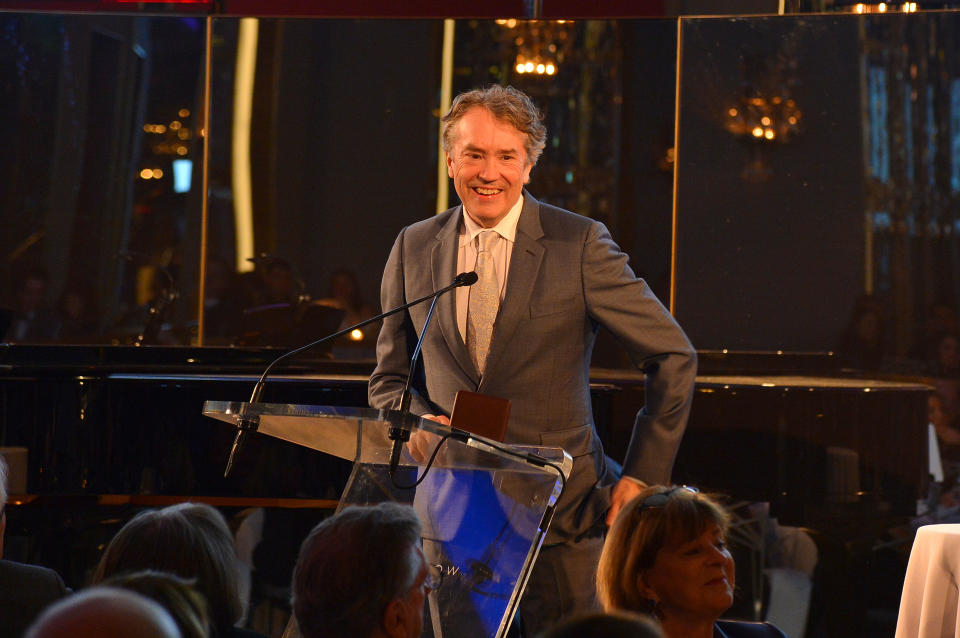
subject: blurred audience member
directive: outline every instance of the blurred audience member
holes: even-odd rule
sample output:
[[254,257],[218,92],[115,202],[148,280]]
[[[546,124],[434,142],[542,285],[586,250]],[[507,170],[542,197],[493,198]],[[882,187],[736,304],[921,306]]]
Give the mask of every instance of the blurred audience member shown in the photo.
[[108,545],[93,577],[93,583],[99,583],[107,578],[124,572],[154,570],[172,573],[195,582],[195,588],[206,598],[213,635],[220,638],[260,635],[234,626],[244,617],[243,600],[247,599],[241,587],[242,577],[231,534],[222,515],[211,506],[197,503],[184,503],[160,509],[140,512],[121,529]]
[[133,592],[107,587],[94,587],[67,598],[53,605],[45,611],[27,633],[26,638],[180,638],[180,634],[173,619],[159,604]]
[[955,333],[943,333],[936,342],[932,358],[928,362],[928,374],[935,377],[953,379],[960,378],[960,340]]
[[225,259],[215,256],[210,256],[206,264],[204,308],[204,342],[209,345],[228,345],[233,343],[240,332],[242,312],[245,304],[239,291],[239,284],[234,270]]
[[135,592],[160,604],[170,615],[176,623],[182,638],[207,638],[209,634],[209,623],[205,598],[192,587],[190,581],[168,573],[149,570],[125,573],[103,580],[103,585]]
[[344,315],[341,324],[341,328],[354,325],[376,314],[376,310],[370,305],[363,301],[358,280],[355,274],[351,271],[342,269],[335,272],[331,275],[329,297],[318,301],[344,311]]
[[960,326],[958,326],[957,317],[952,304],[944,302],[932,303],[928,310],[923,325],[913,352],[916,359],[929,360],[934,359],[938,343],[944,334],[960,334]]
[[292,604],[301,635],[305,638],[325,638],[331,636],[342,638],[418,638],[422,632],[425,600],[433,585],[420,544],[421,524],[415,511],[409,506],[387,502],[371,507],[350,507],[317,525],[303,543],[293,575]]
[[[954,447],[960,452],[960,425],[957,421],[957,416],[948,406],[947,402],[940,393],[931,393],[928,399],[928,415],[929,421],[934,427],[941,446],[941,454],[944,455],[944,448]],[[952,457],[959,457],[956,453]]]
[[94,343],[98,342],[100,315],[96,298],[96,292],[91,284],[80,282],[76,282],[67,284],[61,294],[57,308],[59,324],[59,328],[56,339],[61,343]]
[[657,624],[645,617],[627,612],[607,613],[596,613],[573,618],[559,624],[539,635],[539,638],[664,638]]
[[[363,301],[358,280],[355,274],[348,270],[338,270],[330,277],[330,296],[315,301],[313,306],[324,306],[341,311],[341,316],[335,330],[340,330],[357,324],[376,315],[378,310]],[[338,359],[361,358],[375,358],[375,346],[382,322],[375,322],[353,332],[348,336],[337,340],[332,348],[332,356]]]
[[653,486],[646,489],[621,510],[608,534],[599,563],[597,578],[598,596],[603,607],[608,613],[622,610],[649,613],[659,619],[666,638],[737,638],[741,636],[767,636],[773,638],[784,638],[784,634],[771,625],[718,620],[732,604],[735,581],[735,566],[725,540],[730,515],[718,504],[693,488]]
[[864,370],[879,370],[884,362],[886,342],[883,319],[883,306],[877,298],[866,294],[857,300],[852,315],[837,347],[838,356],[843,367]]
[[293,268],[286,260],[279,258],[270,258],[264,264],[262,273],[264,298],[262,304],[297,303],[300,290]]
[[58,324],[56,317],[47,304],[47,296],[49,284],[49,277],[43,268],[33,268],[26,271],[20,279],[16,297],[16,307],[12,316],[12,321],[5,338],[7,342],[40,343],[52,341],[57,334]]
[[[960,422],[954,405],[939,392],[928,395],[928,413],[929,423],[933,426],[937,439],[940,461],[943,471],[943,482],[937,487],[940,491],[939,505],[948,508],[952,508],[960,504],[957,497],[958,483],[960,479]],[[935,504],[930,502],[931,507]]]
[[[0,632],[0,638],[20,638],[26,629],[45,607],[66,595],[68,591],[61,578],[55,571],[42,567],[22,564],[7,560],[0,560]],[[8,470],[5,460],[0,455],[0,559],[3,555],[3,540],[6,526],[7,476]]]
[[956,312],[952,304],[940,302],[932,304],[929,311],[927,321],[927,334],[942,334],[948,332],[957,333],[960,328],[957,318]]

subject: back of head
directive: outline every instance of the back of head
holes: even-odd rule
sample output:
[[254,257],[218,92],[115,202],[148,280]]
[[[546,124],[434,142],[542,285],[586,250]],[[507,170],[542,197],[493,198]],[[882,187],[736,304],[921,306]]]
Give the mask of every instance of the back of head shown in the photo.
[[412,587],[416,578],[419,558],[414,552],[419,543],[421,525],[416,513],[411,507],[389,502],[370,507],[350,507],[317,525],[302,544],[293,575],[293,609],[302,635],[306,638],[332,637],[367,638],[378,628],[387,605]]
[[26,638],[100,638],[107,636],[114,638],[179,638],[180,634],[173,619],[159,604],[135,593],[109,587],[93,587],[54,604],[43,613],[27,632]]
[[627,612],[597,613],[572,618],[553,627],[541,635],[537,638],[663,638],[663,634],[656,623],[645,617]]
[[729,524],[729,515],[716,501],[693,488],[673,486],[650,486],[622,508],[608,533],[598,566],[597,579],[598,596],[603,608],[608,611],[620,610],[643,611],[648,607],[648,600],[639,592],[639,572],[652,568],[659,551],[668,546],[675,546],[693,540],[705,532],[710,525],[717,525],[724,534]]
[[109,543],[94,575],[93,582],[98,583],[111,576],[127,572],[153,570],[171,573],[194,582],[194,586],[206,599],[211,623],[216,627],[231,627],[243,614],[240,590],[241,585],[240,572],[232,537],[222,515],[214,508],[204,504],[185,503],[157,510],[150,510],[139,513],[125,525]]
[[104,585],[132,591],[158,603],[169,613],[175,622],[183,638],[206,638],[209,634],[209,624],[206,601],[192,586],[190,581],[172,574],[148,570],[117,575],[102,581]]

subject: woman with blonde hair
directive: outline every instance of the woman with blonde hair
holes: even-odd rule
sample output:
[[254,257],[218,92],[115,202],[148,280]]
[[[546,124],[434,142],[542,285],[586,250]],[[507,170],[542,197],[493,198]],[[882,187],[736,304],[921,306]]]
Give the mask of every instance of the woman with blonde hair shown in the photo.
[[151,570],[144,570],[136,572],[124,572],[105,579],[101,584],[105,586],[128,590],[146,597],[158,603],[170,614],[180,631],[181,638],[209,638],[209,622],[206,602],[203,596],[192,587],[191,581],[173,574]]
[[171,573],[192,582],[194,587],[205,599],[213,636],[220,638],[252,638],[261,634],[235,626],[245,615],[242,591],[240,567],[230,531],[222,514],[210,505],[199,503],[181,503],[160,509],[142,511],[128,521],[107,545],[92,579],[92,585],[122,573],[150,570]]
[[646,489],[623,508],[609,531],[598,566],[597,587],[600,601],[606,611],[624,610],[648,613],[659,619],[667,638],[725,638],[755,637],[785,638],[780,629],[766,623],[749,623],[717,620],[732,605],[735,582],[735,566],[725,541],[730,516],[718,503],[695,488],[684,486],[653,486]]

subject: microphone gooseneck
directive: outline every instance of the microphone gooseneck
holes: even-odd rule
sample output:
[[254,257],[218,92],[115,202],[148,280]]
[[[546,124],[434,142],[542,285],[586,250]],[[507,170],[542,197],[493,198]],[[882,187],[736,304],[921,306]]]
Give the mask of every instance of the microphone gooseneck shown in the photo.
[[[389,473],[392,478],[398,466],[402,450],[403,444],[409,441],[411,432],[407,425],[406,418],[409,414],[411,399],[411,385],[424,340],[434,312],[437,301],[444,291],[437,293],[432,302],[419,337],[412,355],[407,377],[401,397],[399,409],[400,415],[400,424],[392,426],[388,432],[388,437],[395,442],[392,448],[389,466]],[[474,271],[459,273],[450,287],[470,286],[478,281],[478,274]]]
[[[239,452],[248,431],[256,431],[258,419],[247,414],[247,406],[259,402],[268,375],[277,364],[320,345],[392,315],[429,300],[433,300],[425,327],[429,322],[438,297],[454,288],[471,285],[477,281],[478,275],[472,271],[458,274],[450,284],[432,293],[396,307],[370,318],[282,354],[268,364],[253,389],[249,400],[240,416],[239,429],[230,452],[225,471],[224,478],[228,476],[233,466],[235,456]],[[422,340],[422,334],[417,346],[417,354]],[[407,430],[407,440],[409,440],[409,430]],[[409,387],[409,378],[406,386]]]
[[452,284],[445,289],[437,292],[434,296],[412,355],[407,377],[401,397],[399,409],[400,415],[400,422],[391,426],[388,432],[388,437],[395,442],[392,448],[389,466],[389,474],[392,478],[399,464],[403,444],[409,441],[411,430],[407,422],[412,397],[411,390],[412,381],[425,337],[433,316],[438,299],[445,292],[453,288],[472,285],[478,281],[477,272],[471,271],[458,274]]
[[[399,425],[395,424],[391,426],[388,432],[388,437],[395,442],[392,448],[389,466],[389,473],[392,478],[398,466],[403,444],[409,441],[411,432],[405,421],[409,411],[411,400],[411,384],[424,340],[440,295],[436,295],[433,299],[428,311],[423,327],[413,352],[404,388],[401,397],[399,409],[401,419]],[[473,275],[476,280],[476,273],[468,273]]]

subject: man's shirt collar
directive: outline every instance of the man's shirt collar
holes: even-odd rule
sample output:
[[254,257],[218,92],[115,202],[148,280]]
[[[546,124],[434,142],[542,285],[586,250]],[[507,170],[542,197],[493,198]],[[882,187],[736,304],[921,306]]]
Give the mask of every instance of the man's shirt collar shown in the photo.
[[[494,230],[505,239],[511,242],[515,242],[516,231],[524,199],[522,194],[521,196],[508,213],[492,230]],[[473,242],[478,234],[484,230],[488,230],[475,222],[466,212],[465,207],[462,207],[463,231],[460,235],[459,245],[464,245]]]

